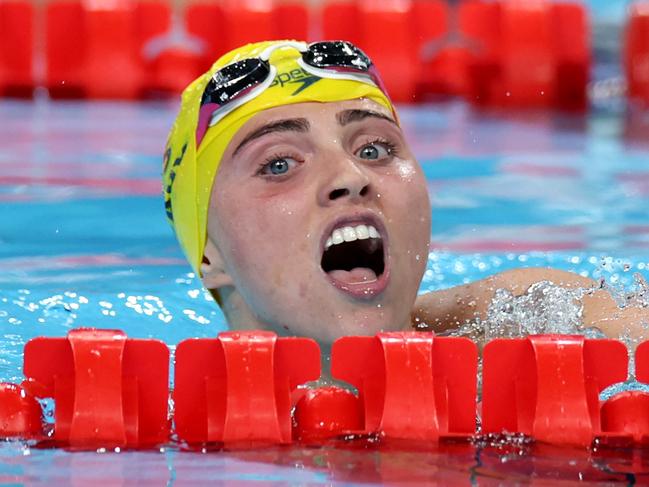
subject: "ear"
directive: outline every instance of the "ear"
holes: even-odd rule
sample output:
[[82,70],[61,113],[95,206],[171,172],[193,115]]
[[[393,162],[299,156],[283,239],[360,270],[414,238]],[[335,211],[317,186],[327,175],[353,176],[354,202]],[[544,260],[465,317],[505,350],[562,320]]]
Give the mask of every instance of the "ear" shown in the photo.
[[217,290],[224,287],[233,286],[233,282],[230,276],[226,271],[221,253],[213,241],[208,237],[205,248],[203,262],[201,268],[202,279],[205,287],[210,290]]

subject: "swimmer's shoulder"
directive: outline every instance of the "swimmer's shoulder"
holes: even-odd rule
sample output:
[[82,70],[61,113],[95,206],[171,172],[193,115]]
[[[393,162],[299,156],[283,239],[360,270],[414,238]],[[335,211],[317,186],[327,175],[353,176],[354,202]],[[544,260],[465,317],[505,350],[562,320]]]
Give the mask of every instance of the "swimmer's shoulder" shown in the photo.
[[592,280],[574,273],[556,269],[544,268],[519,268],[505,271],[478,281],[420,295],[417,299],[411,315],[412,325],[419,329],[428,329],[438,332],[457,327],[476,318],[484,319],[495,292],[499,289],[505,289],[515,295],[520,295],[526,292],[533,284],[543,281],[549,281],[558,286],[568,288],[592,288],[596,283]]
[[531,285],[543,281],[549,281],[558,286],[568,288],[590,288],[596,283],[591,279],[572,272],[557,269],[547,268],[535,267],[533,268],[523,268],[511,269],[468,285],[469,287],[474,286],[487,289],[492,291],[499,288],[507,289],[516,295],[526,292]]

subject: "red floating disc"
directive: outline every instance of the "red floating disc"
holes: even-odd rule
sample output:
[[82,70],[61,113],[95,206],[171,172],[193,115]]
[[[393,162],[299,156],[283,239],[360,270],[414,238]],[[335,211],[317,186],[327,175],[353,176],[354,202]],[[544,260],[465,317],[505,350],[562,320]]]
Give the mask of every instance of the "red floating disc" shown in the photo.
[[0,437],[10,438],[8,437],[32,438],[42,433],[42,423],[41,419],[42,411],[40,406],[35,398],[18,385],[9,383],[0,383]]
[[297,440],[318,440],[338,437],[346,433],[360,431],[363,427],[361,405],[359,399],[351,392],[339,387],[331,386],[309,390],[295,406],[293,436]]

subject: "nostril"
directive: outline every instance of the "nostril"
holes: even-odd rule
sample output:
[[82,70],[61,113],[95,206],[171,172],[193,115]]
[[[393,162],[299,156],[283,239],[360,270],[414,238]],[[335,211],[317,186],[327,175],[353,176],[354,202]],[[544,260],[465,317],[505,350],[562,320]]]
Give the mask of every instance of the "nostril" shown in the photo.
[[[350,196],[351,192],[348,188],[341,188],[333,190],[329,193],[329,199],[332,201],[342,197]],[[364,185],[357,194],[362,197],[367,195],[369,191],[369,185]]]
[[337,189],[330,192],[329,197],[330,200],[335,200],[341,197],[343,197],[349,195],[349,190],[344,188],[339,188],[341,189]]

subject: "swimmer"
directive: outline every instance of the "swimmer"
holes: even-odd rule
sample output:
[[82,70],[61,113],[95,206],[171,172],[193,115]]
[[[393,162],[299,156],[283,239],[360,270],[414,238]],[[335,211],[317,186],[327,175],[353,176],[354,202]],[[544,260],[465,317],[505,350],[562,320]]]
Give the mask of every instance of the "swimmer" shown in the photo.
[[483,320],[498,288],[520,295],[535,283],[546,280],[567,288],[593,288],[582,299],[582,327],[596,327],[612,338],[649,320],[649,312],[643,307],[619,308],[608,292],[596,289],[594,281],[564,271],[545,269],[515,269],[474,283],[417,296],[429,253],[431,209],[424,176],[404,137],[397,114],[372,63],[363,52],[350,43],[339,41],[308,44],[294,41],[274,41],[248,45],[226,54],[184,91],[180,111],[170,134],[165,154],[164,183],[166,211],[190,264],[221,306],[231,329],[266,329],[285,335],[312,337],[326,345],[343,335],[372,335],[381,331],[420,329],[447,332],[475,319]]

